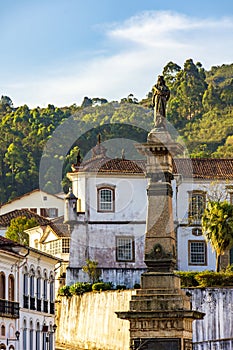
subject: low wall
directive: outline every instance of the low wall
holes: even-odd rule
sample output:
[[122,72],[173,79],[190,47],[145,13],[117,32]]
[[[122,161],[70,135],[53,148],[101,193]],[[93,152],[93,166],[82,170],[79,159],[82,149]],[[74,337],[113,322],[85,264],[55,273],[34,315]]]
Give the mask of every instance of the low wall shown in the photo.
[[[61,344],[71,345],[71,349],[110,350],[129,350],[129,321],[118,319],[114,311],[127,311],[129,308],[129,303],[131,296],[136,291],[128,290],[126,291],[110,291],[98,293],[87,293],[82,296],[75,296],[71,298],[62,297],[56,304],[57,319],[56,322],[58,326],[56,333],[56,341]],[[206,289],[187,289],[192,295],[192,309],[207,313],[203,320],[193,321],[193,336],[194,350],[220,349],[229,350],[233,350],[233,288],[210,288]]]
[[72,345],[72,349],[111,350],[129,350],[129,321],[118,319],[114,311],[127,311],[129,307],[129,303],[131,296],[136,291],[128,290],[126,291],[109,291],[97,293],[86,293],[82,296],[74,296],[71,298],[61,297],[56,304],[56,312],[57,316],[56,321],[57,326],[56,335],[56,343],[63,344]]

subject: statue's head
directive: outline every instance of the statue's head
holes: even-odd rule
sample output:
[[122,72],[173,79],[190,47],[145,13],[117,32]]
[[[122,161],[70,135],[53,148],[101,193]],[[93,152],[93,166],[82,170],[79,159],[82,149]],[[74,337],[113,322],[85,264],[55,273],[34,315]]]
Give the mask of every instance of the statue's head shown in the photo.
[[158,83],[162,84],[166,84],[165,83],[163,75],[159,75],[158,78]]

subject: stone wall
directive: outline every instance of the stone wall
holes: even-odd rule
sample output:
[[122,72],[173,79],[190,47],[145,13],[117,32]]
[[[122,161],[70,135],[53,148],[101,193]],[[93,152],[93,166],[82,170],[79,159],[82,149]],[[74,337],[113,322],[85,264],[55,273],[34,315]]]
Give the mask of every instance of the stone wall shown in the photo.
[[[57,317],[56,322],[58,326],[56,334],[56,341],[61,344],[64,343],[71,345],[72,349],[111,350],[129,350],[129,322],[117,318],[115,311],[127,311],[129,308],[129,302],[134,291],[128,290],[126,291],[112,291],[97,293],[86,293],[82,297],[78,296],[70,298],[62,298],[56,303]],[[193,309],[206,313],[204,320],[193,321],[193,336],[194,350],[220,349],[229,350],[233,350],[233,289],[229,288],[210,288],[206,289],[187,289],[192,295],[192,305]]]
[[111,350],[129,350],[129,321],[121,320],[117,318],[115,311],[127,311],[129,307],[129,302],[134,291],[130,290],[126,291],[111,291],[96,293],[86,293],[82,296],[75,296],[71,298],[62,297],[56,304],[56,310],[57,316],[56,323],[58,327],[56,333],[56,343],[72,345],[72,349]]

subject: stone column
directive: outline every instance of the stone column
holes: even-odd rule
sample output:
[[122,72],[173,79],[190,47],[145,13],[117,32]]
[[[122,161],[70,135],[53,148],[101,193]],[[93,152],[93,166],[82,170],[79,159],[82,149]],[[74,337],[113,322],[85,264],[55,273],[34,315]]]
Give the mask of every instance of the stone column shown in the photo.
[[119,318],[130,320],[130,349],[139,350],[188,350],[192,349],[192,323],[194,319],[202,319],[205,314],[191,310],[190,298],[181,290],[179,277],[174,274],[177,259],[176,254],[176,239],[173,222],[172,197],[172,190],[171,181],[173,177],[172,158],[183,151],[181,145],[174,141],[166,129],[159,130],[153,129],[148,136],[147,143],[136,145],[139,152],[145,155],[147,159],[146,170],[146,174],[149,179],[149,183],[147,191],[148,199],[147,227],[145,237],[145,262],[147,266],[147,271],[141,277],[141,287],[132,298],[130,302],[129,312],[116,312]]

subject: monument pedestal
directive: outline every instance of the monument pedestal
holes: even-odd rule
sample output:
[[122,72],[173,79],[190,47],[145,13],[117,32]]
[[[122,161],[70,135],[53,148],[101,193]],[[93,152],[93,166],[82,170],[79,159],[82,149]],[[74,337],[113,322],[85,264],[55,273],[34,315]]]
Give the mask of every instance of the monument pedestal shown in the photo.
[[172,160],[174,156],[182,152],[182,147],[172,139],[169,133],[164,129],[159,131],[155,129],[149,133],[147,143],[136,145],[138,151],[147,156],[146,174],[149,179],[149,183],[147,191],[148,197],[148,203],[147,224],[145,242],[145,263],[147,266],[147,272],[141,275],[141,289],[136,291],[136,295],[133,295],[130,304],[129,311],[125,312],[116,312],[119,318],[130,320],[130,348],[136,350],[192,350],[192,323],[194,319],[202,319],[205,314],[191,310],[190,299],[180,287],[180,278],[173,273],[176,266],[177,259],[176,254],[176,239],[173,222],[172,197],[172,188],[171,181],[173,178],[173,171]]

